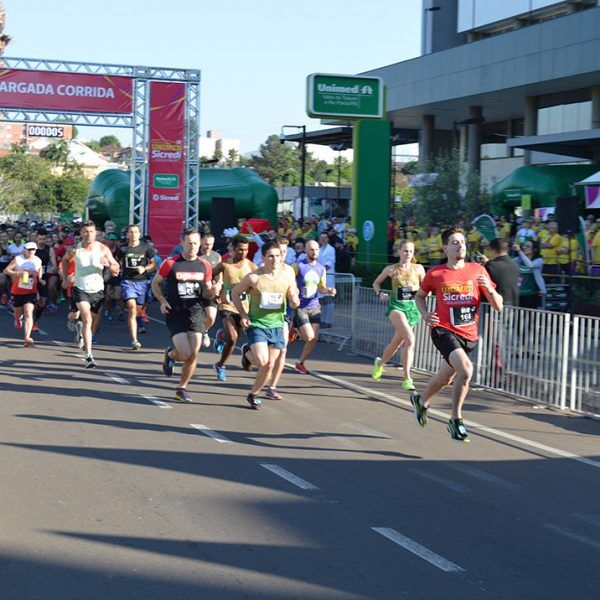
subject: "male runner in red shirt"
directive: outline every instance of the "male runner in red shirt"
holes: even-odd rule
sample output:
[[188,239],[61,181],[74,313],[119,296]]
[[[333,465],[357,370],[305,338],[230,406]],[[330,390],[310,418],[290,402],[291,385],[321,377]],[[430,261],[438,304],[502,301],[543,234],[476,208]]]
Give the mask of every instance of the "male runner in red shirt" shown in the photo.
[[[423,427],[427,424],[427,408],[432,397],[454,380],[452,395],[452,415],[447,427],[454,441],[469,442],[469,436],[462,419],[461,409],[468,391],[473,372],[473,366],[469,356],[475,347],[478,339],[478,310],[483,294],[495,311],[502,311],[503,301],[485,269],[479,263],[465,263],[466,245],[463,228],[454,227],[442,232],[442,246],[447,258],[447,263],[436,266],[427,271],[415,299],[418,310],[431,331],[432,341],[444,358],[437,372],[427,385],[422,395],[414,392],[411,397],[418,423]],[[427,312],[425,300],[431,291],[436,293],[436,305],[433,312]]]

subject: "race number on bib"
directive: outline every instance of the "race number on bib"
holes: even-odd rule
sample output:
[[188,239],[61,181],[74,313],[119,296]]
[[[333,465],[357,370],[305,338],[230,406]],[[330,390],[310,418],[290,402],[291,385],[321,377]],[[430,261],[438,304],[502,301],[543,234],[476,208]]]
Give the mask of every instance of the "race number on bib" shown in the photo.
[[177,287],[178,293],[181,298],[194,298],[198,296],[197,292],[199,288],[199,284],[195,282],[183,282],[181,281],[177,283]]
[[266,292],[261,292],[260,305],[259,303],[260,308],[270,310],[280,309],[283,304],[283,294],[274,292]]
[[408,288],[404,287],[397,287],[397,301],[407,301],[414,300],[417,291],[413,291]]
[[301,295],[305,298],[313,298],[316,294],[318,289],[316,284],[307,284],[302,288],[301,293]]
[[450,307],[450,316],[451,322],[455,327],[459,327],[469,325],[473,323],[475,319],[477,308],[476,306],[464,306],[460,307]]

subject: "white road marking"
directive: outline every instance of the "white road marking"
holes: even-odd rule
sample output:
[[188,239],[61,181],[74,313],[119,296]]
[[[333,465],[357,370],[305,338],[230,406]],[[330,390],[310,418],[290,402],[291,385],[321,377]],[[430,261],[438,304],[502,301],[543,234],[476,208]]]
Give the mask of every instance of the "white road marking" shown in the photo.
[[342,427],[350,428],[354,430],[365,435],[372,436],[377,438],[392,439],[389,435],[379,431],[371,428],[360,423],[350,422],[342,423]]
[[495,484],[508,490],[514,490],[521,489],[519,485],[505,480],[501,478],[476,468],[467,465],[457,464],[459,463],[446,462],[445,465],[446,466],[460,472],[487,483]]
[[152,396],[144,395],[145,394],[140,394],[140,396],[158,406],[161,408],[167,409],[171,409],[172,408],[169,404],[162,401]]
[[331,437],[340,445],[348,449],[357,450],[364,450],[364,447],[358,443],[351,440],[347,438],[341,434],[339,435],[335,435]]
[[586,513],[572,513],[572,516],[581,521],[596,527],[600,527],[600,516],[592,514]]
[[291,483],[304,490],[318,490],[319,488],[311,483],[297,476],[283,468],[277,465],[273,464],[265,464],[261,463],[260,466],[268,470]]
[[434,474],[430,472],[415,468],[410,470],[414,473],[423,478],[428,480],[433,481],[455,492],[463,494],[468,492],[468,488],[463,485],[444,478]]
[[48,336],[48,333],[45,331],[41,329],[39,329],[38,332],[39,333],[44,336]]
[[[600,462],[566,451],[540,443],[518,436],[469,420],[467,424],[470,428],[478,429],[494,436],[512,441],[525,446],[529,446],[550,454],[573,460],[592,467],[600,468]],[[380,391],[366,388],[357,384],[351,383],[339,378],[324,374],[311,370],[310,374],[318,378],[353,390],[372,397],[377,396],[409,408],[412,413],[412,406],[410,401],[400,399]],[[435,409],[429,408],[428,415],[433,415],[442,418],[445,422],[450,418],[449,414]]]
[[444,558],[411,539],[391,528],[377,527],[372,527],[371,529],[414,554],[440,569],[446,572],[453,572],[457,573],[464,572],[464,569],[456,564]]
[[114,375],[110,373],[105,372],[104,374],[106,375],[114,381],[121,384],[128,384],[132,383],[128,381],[119,376]]
[[166,322],[163,320],[157,319],[153,317],[148,316],[148,319],[155,322],[165,325],[166,325]]
[[544,527],[567,538],[572,539],[581,543],[588,545],[597,549],[600,549],[600,542],[592,538],[579,534],[568,529],[564,528],[551,524],[545,524]]
[[200,431],[209,437],[221,443],[232,443],[232,441],[227,438],[223,435],[217,432],[202,424],[191,424],[191,428],[192,427]]
[[59,340],[52,340],[53,343],[60,346],[65,346],[65,343]]

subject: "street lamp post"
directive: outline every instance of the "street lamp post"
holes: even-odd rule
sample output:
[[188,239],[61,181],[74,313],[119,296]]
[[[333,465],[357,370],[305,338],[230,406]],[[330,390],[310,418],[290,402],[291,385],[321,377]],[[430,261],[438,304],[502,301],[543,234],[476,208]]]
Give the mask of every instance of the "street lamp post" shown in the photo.
[[300,220],[304,221],[304,208],[306,164],[306,125],[284,125],[282,128],[282,134],[280,137],[281,143],[285,143],[285,139],[283,136],[283,130],[286,128],[292,128],[301,129],[302,133],[300,144],[301,144],[301,174],[300,197]]

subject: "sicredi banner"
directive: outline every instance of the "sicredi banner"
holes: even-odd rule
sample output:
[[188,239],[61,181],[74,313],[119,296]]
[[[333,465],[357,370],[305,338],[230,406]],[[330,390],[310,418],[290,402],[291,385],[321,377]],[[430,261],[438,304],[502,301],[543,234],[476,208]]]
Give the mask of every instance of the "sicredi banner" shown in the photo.
[[133,79],[128,77],[103,75],[93,75],[46,71],[36,71],[12,69],[0,69],[0,108],[17,108],[39,110],[49,110],[100,113],[131,114],[133,106]]
[[149,174],[148,197],[148,232],[151,236],[159,254],[168,254],[179,241],[184,225],[186,196],[185,191],[185,159],[184,155],[185,139],[185,83],[158,82],[154,81],[150,85],[150,137],[148,170]]

